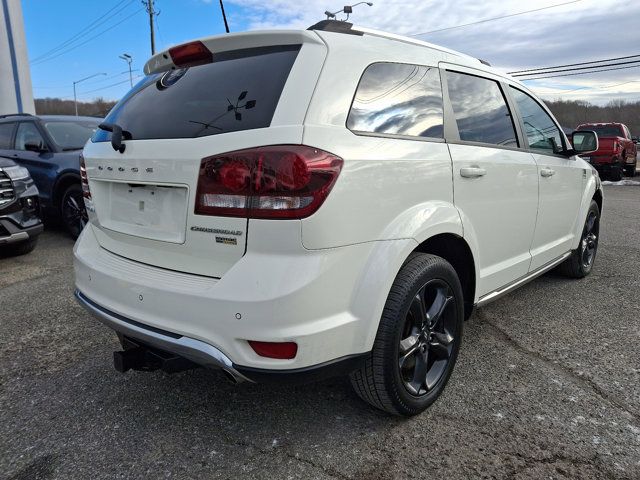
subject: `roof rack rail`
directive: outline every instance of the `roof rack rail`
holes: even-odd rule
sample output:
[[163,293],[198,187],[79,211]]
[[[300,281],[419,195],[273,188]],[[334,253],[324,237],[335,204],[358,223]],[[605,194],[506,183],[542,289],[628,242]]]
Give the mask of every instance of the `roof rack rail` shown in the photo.
[[26,113],[15,113],[11,114],[0,114],[0,119],[8,117],[19,116],[33,116],[32,114]]
[[348,34],[352,35],[363,36],[363,32],[352,29],[353,24],[345,21],[331,20],[322,20],[311,26],[306,30],[314,30],[331,32],[338,33]]

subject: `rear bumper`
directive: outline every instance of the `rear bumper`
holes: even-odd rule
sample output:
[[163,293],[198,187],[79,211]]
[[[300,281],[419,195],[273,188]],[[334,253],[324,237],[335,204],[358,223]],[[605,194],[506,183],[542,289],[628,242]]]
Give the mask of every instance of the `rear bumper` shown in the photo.
[[[220,279],[176,272],[147,265],[115,255],[100,247],[90,224],[80,236],[74,249],[76,285],[82,304],[111,329],[202,365],[226,369],[247,379],[257,381],[306,380],[344,372],[357,367],[356,357],[370,351],[389,286],[397,271],[387,272],[385,263],[375,262],[375,275],[371,274],[370,264],[374,249],[395,247],[395,241],[354,245],[320,251],[286,249],[288,253],[249,251]],[[297,342],[298,351],[295,359],[283,360],[259,357],[246,341]],[[160,340],[154,333],[151,339],[139,337],[149,331],[161,335]],[[412,241],[398,241],[398,248],[408,248]]]
[[238,383],[247,380],[243,375],[236,371],[234,366],[229,358],[216,348],[204,342],[145,325],[110,311],[94,302],[77,289],[74,294],[77,301],[97,319],[116,332],[162,350],[170,352],[183,357],[205,367],[222,369],[233,376]]

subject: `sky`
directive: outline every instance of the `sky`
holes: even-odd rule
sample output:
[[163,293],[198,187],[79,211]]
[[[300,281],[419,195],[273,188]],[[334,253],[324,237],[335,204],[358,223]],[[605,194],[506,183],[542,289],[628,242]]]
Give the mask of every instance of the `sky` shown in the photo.
[[[356,6],[350,20],[358,25],[410,36],[481,58],[505,72],[634,55],[640,55],[640,2],[619,0],[537,0],[525,2],[518,0],[421,0],[417,1],[375,0],[372,7],[362,5]],[[77,84],[78,100],[90,100],[97,97],[117,100],[130,89],[128,66],[118,55],[128,52],[133,58],[133,77],[142,76],[142,67],[150,56],[149,19],[140,0],[22,0],[24,20],[35,98],[52,97],[73,98],[73,82],[96,74],[100,74]],[[336,11],[342,7],[344,0],[224,0],[230,31],[282,28],[305,28],[324,18],[324,10]],[[602,105],[613,99],[640,101],[640,62],[634,68],[524,82],[546,100],[562,99],[583,100]],[[225,34],[218,0],[155,0],[156,10],[160,12],[156,19],[156,50],[161,51],[179,43],[205,36]],[[555,7],[528,13],[520,13],[550,6]]]

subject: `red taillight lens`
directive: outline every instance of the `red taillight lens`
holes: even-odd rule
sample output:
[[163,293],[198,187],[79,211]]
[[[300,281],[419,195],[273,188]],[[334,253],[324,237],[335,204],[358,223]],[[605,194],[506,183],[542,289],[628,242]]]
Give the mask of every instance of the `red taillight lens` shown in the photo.
[[293,359],[297,353],[297,344],[294,342],[271,342],[251,341],[247,341],[258,356],[279,359]]
[[83,192],[83,197],[90,200],[92,199],[88,181],[88,177],[86,171],[86,167],[84,157],[80,154],[80,168],[81,184]]
[[213,54],[202,42],[198,41],[192,42],[176,46],[169,49],[169,53],[174,64],[178,67],[187,67],[211,63],[213,59]]
[[322,150],[300,145],[282,145],[261,147],[227,153],[205,158],[201,162],[196,197],[195,213],[203,215],[228,216],[270,219],[295,219],[307,217],[315,212],[323,203],[335,183],[343,164],[342,159]]

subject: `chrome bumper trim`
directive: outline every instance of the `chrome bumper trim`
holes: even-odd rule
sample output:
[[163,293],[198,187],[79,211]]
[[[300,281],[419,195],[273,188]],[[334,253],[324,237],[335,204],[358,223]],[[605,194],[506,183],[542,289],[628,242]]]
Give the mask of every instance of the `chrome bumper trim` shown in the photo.
[[28,233],[24,232],[18,232],[4,237],[0,237],[0,244],[9,244],[22,241],[30,239]]
[[234,377],[237,382],[250,381],[237,371],[232,362],[226,355],[216,348],[202,341],[168,332],[148,326],[110,311],[94,302],[76,288],[74,295],[78,303],[109,328],[130,338],[139,340],[144,343],[168,352],[176,354],[204,367],[222,369]]

